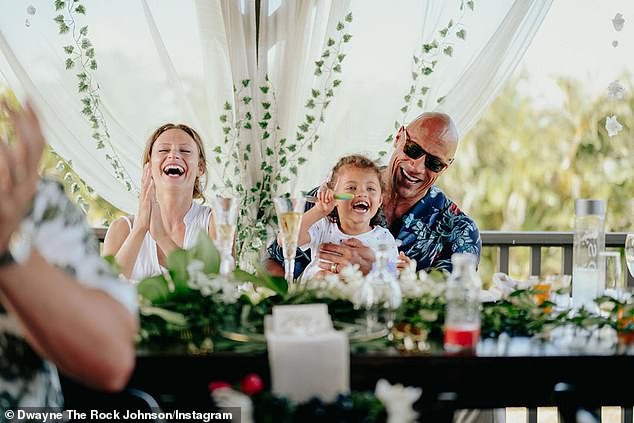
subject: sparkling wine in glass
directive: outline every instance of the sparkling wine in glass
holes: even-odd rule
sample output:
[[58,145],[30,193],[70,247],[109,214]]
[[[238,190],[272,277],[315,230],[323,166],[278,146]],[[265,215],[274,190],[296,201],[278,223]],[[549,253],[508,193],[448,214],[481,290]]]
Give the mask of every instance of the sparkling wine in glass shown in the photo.
[[634,233],[629,233],[626,237],[625,246],[624,251],[625,249],[625,254],[627,266],[630,273],[634,278]]
[[215,244],[221,254],[220,275],[226,276],[235,269],[235,261],[232,254],[240,199],[233,197],[215,197],[210,200],[213,213],[216,237]]
[[275,206],[282,237],[282,246],[284,258],[285,278],[289,285],[293,283],[294,279],[294,270],[295,260],[299,231],[304,210],[305,201],[303,197],[293,198],[279,197],[274,199]]

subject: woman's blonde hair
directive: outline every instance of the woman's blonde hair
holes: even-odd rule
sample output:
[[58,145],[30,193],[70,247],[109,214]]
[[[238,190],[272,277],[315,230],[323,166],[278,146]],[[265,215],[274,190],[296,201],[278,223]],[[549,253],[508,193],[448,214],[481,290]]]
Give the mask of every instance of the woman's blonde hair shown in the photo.
[[151,135],[146,143],[145,149],[143,155],[143,166],[150,161],[152,149],[155,142],[161,134],[171,129],[177,129],[181,130],[187,134],[193,139],[199,150],[199,159],[202,163],[204,172],[204,182],[198,177],[196,177],[193,190],[193,198],[201,199],[205,200],[203,194],[207,180],[207,161],[203,142],[197,131],[185,124],[180,124],[166,123],[155,130]]

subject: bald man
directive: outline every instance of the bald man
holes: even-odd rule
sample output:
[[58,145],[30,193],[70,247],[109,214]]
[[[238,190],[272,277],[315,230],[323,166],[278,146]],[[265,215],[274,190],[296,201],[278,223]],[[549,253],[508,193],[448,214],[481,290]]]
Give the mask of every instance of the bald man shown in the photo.
[[[477,225],[467,215],[434,184],[453,162],[458,143],[458,134],[452,119],[447,114],[427,112],[419,116],[407,126],[399,129],[394,142],[395,149],[388,166],[382,174],[386,188],[383,193],[383,209],[388,229],[400,243],[401,267],[411,260],[416,260],[417,270],[442,269],[452,271],[451,257],[453,253],[469,253],[481,257],[481,240]],[[338,272],[349,264],[358,264],[365,275],[371,270],[374,259],[373,251],[353,238],[341,244],[322,244],[319,251],[320,267],[326,272]],[[270,273],[283,276],[283,257],[281,248],[276,242],[269,247],[270,259],[265,264]],[[299,275],[310,260],[310,252],[297,250],[295,277]]]

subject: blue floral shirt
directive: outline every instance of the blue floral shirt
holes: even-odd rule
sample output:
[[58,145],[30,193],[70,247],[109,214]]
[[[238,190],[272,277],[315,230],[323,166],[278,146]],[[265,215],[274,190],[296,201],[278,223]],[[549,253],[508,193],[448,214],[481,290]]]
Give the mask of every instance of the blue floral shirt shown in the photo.
[[[451,272],[452,268],[451,257],[453,253],[469,253],[477,256],[479,261],[481,250],[481,240],[478,228],[474,221],[470,218],[436,186],[432,186],[426,195],[406,213],[394,222],[389,229],[392,234],[400,244],[398,249],[417,262],[417,270],[443,269]],[[310,250],[302,251],[298,249],[295,266],[295,277],[298,277],[310,261]],[[275,242],[268,247],[269,255],[278,262],[283,263],[283,256],[281,247]],[[313,195],[318,189],[314,189],[308,195]],[[314,205],[308,203],[306,210]]]

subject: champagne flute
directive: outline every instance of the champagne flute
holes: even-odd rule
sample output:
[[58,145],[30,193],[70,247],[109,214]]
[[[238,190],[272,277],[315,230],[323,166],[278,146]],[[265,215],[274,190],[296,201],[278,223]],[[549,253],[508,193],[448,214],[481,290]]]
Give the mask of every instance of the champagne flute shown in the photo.
[[301,221],[304,210],[305,200],[303,197],[294,198],[276,197],[274,201],[282,238],[282,246],[284,258],[285,278],[289,286],[293,283],[296,252]]
[[221,260],[219,272],[221,276],[226,277],[235,269],[235,261],[232,253],[236,227],[240,199],[233,197],[213,197],[210,201],[213,212],[214,218],[216,237],[215,243],[221,255]]
[[610,296],[615,299],[621,300],[624,288],[621,267],[621,257],[619,252],[612,251],[600,253],[604,260],[605,270],[604,274],[605,276],[605,290],[604,295]]
[[626,261],[629,272],[632,277],[634,277],[634,233],[629,233],[626,237],[625,246],[624,250],[625,250]]

